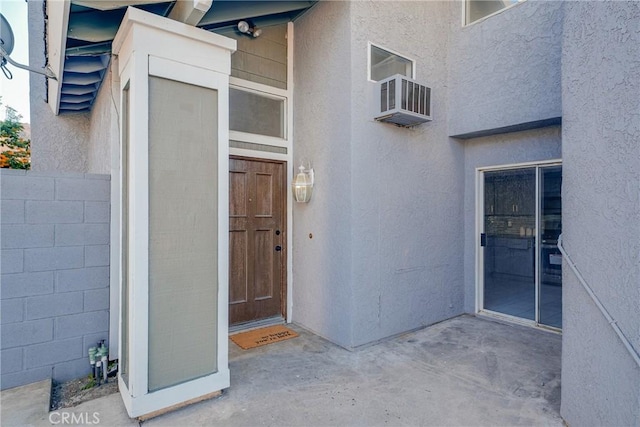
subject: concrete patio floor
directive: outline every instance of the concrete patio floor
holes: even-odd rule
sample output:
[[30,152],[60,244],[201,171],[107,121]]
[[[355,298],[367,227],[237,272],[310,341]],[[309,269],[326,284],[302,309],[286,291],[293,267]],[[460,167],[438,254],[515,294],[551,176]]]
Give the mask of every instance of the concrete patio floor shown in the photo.
[[[469,316],[462,316],[355,351],[348,351],[293,325],[301,337],[254,349],[243,351],[230,342],[231,387],[219,398],[199,403],[144,422],[144,426],[210,425],[223,426],[287,425],[300,426],[345,426],[420,425],[424,426],[531,425],[563,425],[559,413],[561,336],[550,332]],[[97,414],[101,425],[140,425],[134,420],[128,419],[119,395],[115,394],[88,402],[71,409],[61,410],[78,414]],[[5,403],[16,389],[3,391],[2,426],[20,419]],[[37,421],[29,411],[29,418],[18,425],[51,425],[45,413]]]

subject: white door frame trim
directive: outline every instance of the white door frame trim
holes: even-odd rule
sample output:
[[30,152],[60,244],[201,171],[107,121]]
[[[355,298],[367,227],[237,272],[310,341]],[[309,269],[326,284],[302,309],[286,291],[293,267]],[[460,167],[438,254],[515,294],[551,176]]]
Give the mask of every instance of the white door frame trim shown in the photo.
[[230,76],[230,84],[237,88],[244,88],[262,92],[267,95],[271,94],[276,97],[285,99],[285,121],[286,131],[284,139],[262,136],[230,131],[231,139],[246,142],[250,142],[286,148],[286,153],[277,153],[233,147],[229,148],[229,155],[245,157],[249,159],[285,161],[286,189],[286,243],[287,251],[285,284],[286,288],[286,323],[291,323],[293,318],[293,270],[292,266],[293,258],[293,201],[292,192],[288,190],[292,186],[294,164],[293,159],[293,143],[294,139],[293,118],[293,92],[294,88],[293,73],[294,22],[289,22],[287,28],[287,89],[285,90],[256,83],[236,78]]

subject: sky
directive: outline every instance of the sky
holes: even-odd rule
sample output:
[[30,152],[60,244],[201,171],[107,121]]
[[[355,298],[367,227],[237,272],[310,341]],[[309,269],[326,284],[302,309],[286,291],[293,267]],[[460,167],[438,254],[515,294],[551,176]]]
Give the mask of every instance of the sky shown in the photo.
[[[4,106],[8,105],[15,109],[23,116],[22,121],[30,124],[29,95],[29,72],[7,64],[7,67],[13,75],[13,80],[8,80],[0,71],[0,96],[2,96],[2,107],[0,107],[0,119],[4,120],[5,116],[5,111]],[[11,59],[21,64],[28,65],[28,35],[27,4],[25,0],[0,0],[0,12],[8,21],[12,28],[15,40],[15,45],[12,54],[10,55]]]

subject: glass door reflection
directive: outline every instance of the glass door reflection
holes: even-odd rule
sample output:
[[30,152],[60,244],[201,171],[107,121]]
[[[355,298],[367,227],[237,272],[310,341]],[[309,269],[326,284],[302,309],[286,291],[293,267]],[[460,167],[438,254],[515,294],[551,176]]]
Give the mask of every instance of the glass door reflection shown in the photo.
[[562,328],[562,257],[557,246],[559,236],[561,232],[561,195],[562,173],[561,166],[540,168],[540,231],[539,278],[540,282],[539,293],[539,323],[559,328]]
[[488,171],[484,173],[484,235],[481,240],[484,247],[484,309],[530,320],[536,320],[535,250],[536,244],[536,167],[497,171]]

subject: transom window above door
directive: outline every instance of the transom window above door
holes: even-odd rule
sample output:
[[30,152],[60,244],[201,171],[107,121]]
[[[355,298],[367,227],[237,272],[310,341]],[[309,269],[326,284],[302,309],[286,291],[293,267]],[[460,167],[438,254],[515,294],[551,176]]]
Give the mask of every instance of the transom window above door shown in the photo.
[[250,90],[237,87],[231,87],[229,93],[229,129],[233,131],[282,139],[286,138],[285,113],[285,98],[278,96],[257,91]]

